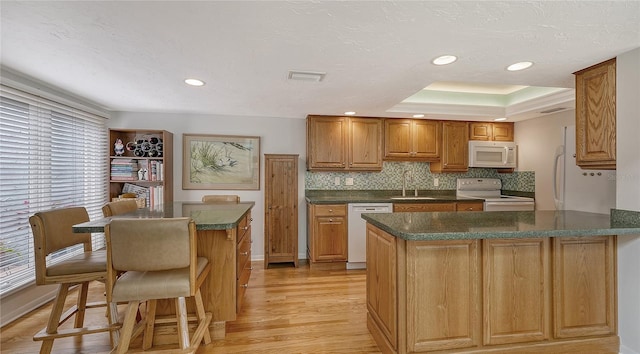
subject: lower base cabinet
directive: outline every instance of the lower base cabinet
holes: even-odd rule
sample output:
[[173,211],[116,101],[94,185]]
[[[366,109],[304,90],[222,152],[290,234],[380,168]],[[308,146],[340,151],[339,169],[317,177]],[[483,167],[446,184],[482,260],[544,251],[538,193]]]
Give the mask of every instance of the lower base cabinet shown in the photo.
[[615,353],[620,352],[616,324],[616,309],[615,236],[472,240],[410,241],[399,239],[368,223],[367,228],[367,325],[376,342],[383,353]]

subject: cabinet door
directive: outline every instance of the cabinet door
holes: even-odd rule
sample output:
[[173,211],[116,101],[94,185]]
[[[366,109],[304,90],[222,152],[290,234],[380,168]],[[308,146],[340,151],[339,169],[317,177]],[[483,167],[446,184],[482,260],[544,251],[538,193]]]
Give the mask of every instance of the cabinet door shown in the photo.
[[297,268],[298,262],[298,210],[297,206],[298,166],[298,155],[279,155],[265,154],[265,269],[271,263],[293,262]]
[[493,127],[491,123],[481,122],[471,122],[469,126],[469,139],[472,140],[488,141],[492,140],[493,133],[491,128]]
[[440,157],[441,133],[441,122],[433,120],[413,120],[413,127],[412,142],[413,148],[412,150],[415,154],[411,156],[413,157],[424,159],[436,159]]
[[315,226],[314,239],[314,250],[315,254],[312,258],[316,261],[347,261],[347,221],[345,216],[317,216],[314,222]]
[[348,119],[344,117],[333,117],[309,116],[307,119],[307,158],[309,169],[345,169],[347,166],[347,147]]
[[616,63],[613,59],[576,73],[576,164],[582,167],[589,168],[615,169],[616,158]]
[[349,151],[348,158],[349,162],[348,169],[357,170],[382,170],[382,119],[374,118],[351,118],[349,121]]
[[397,258],[396,254],[397,238],[367,223],[367,232],[366,245],[367,253],[366,257],[367,265],[366,271],[367,275],[366,291],[367,295],[366,299],[368,312],[375,324],[375,328],[384,336],[385,340],[394,351],[398,349],[398,313],[397,306],[398,300],[397,285]]
[[407,312],[407,352],[421,352],[472,347],[480,345],[481,328],[480,261],[478,240],[456,240],[454,241],[423,241],[407,242],[406,290],[407,296],[406,308],[411,310]]
[[468,169],[468,126],[466,122],[458,122],[451,121],[443,123],[442,143],[443,147],[441,160],[430,165],[430,170],[435,173],[444,172],[466,172]]
[[484,345],[494,345],[548,340],[549,336],[549,328],[548,323],[550,314],[549,295],[550,290],[549,255],[549,238],[538,238],[536,239],[491,239],[483,240],[484,314],[485,329],[484,334]]
[[385,125],[385,140],[384,138],[385,154],[386,158],[410,157],[413,151],[412,146],[412,120],[408,119],[385,119],[384,123]]
[[554,334],[556,338],[566,338],[616,334],[616,279],[615,256],[616,245],[615,236],[601,236],[599,237],[558,237],[553,239],[553,281],[554,285],[553,300],[555,314],[554,321]]
[[393,203],[393,212],[434,212],[451,211],[455,211],[455,203]]
[[493,127],[492,129],[493,135],[493,141],[514,141],[514,123],[492,123]]

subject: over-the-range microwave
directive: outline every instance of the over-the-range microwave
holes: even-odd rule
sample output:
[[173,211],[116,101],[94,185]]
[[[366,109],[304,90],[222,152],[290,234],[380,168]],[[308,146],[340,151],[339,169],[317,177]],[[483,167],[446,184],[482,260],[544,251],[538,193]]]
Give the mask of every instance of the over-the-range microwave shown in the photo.
[[514,142],[475,141],[474,141],[469,141],[469,167],[492,168],[516,168],[516,158],[517,148]]

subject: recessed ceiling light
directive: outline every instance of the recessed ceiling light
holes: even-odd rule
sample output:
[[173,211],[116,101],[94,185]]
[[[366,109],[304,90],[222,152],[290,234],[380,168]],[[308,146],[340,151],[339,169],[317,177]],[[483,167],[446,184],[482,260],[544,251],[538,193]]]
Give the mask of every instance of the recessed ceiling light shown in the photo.
[[533,64],[533,62],[528,61],[525,61],[521,62],[515,63],[507,67],[507,70],[510,71],[518,71],[526,69],[532,66]]
[[456,61],[457,59],[457,57],[453,55],[442,55],[444,56],[440,56],[432,60],[432,63],[435,65],[445,65],[450,64]]
[[192,86],[201,86],[205,85],[205,82],[201,80],[197,79],[196,79],[189,78],[184,80],[185,83]]
[[423,118],[424,116],[424,114],[415,114],[414,113],[413,118]]
[[354,115],[357,113],[354,111],[348,111],[343,113],[346,115]]
[[506,117],[502,117],[500,118],[495,118],[494,121],[504,121],[508,119]]

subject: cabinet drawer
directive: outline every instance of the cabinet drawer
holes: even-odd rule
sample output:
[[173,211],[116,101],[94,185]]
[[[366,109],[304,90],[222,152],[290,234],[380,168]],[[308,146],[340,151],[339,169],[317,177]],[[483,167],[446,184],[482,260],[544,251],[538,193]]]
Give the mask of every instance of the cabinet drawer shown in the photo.
[[483,211],[483,207],[484,203],[482,202],[475,202],[471,203],[457,203],[456,206],[456,211]]
[[242,270],[246,267],[250,267],[251,255],[251,236],[249,232],[242,240],[238,245],[237,252],[237,270],[236,275],[239,280]]
[[393,206],[393,212],[428,212],[451,211],[456,211],[455,203],[395,203]]
[[248,284],[251,273],[251,266],[250,261],[246,266],[240,273],[239,279],[237,281],[237,288],[236,309],[236,313],[238,313],[242,307],[243,298],[247,288],[248,288]]
[[316,216],[346,216],[347,212],[346,204],[335,204],[333,205],[315,205],[314,208]]
[[249,211],[240,221],[237,227],[238,241],[239,242],[241,241],[247,231],[250,227],[251,219],[251,215]]

